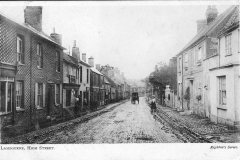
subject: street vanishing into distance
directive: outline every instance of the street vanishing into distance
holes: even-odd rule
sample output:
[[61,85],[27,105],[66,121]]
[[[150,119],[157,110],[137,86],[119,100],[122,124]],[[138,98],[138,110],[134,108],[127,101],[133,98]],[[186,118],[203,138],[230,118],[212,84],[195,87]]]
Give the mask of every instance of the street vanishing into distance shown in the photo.
[[128,101],[118,106],[114,109],[101,115],[86,122],[76,125],[72,127],[67,130],[60,131],[55,133],[54,136],[47,138],[50,140],[43,143],[46,143],[102,143],[162,143],[177,142],[181,142],[171,131],[165,130],[164,125],[158,121],[154,119],[152,114],[150,112],[150,108],[145,101],[143,97],[140,100],[139,104],[132,104]]

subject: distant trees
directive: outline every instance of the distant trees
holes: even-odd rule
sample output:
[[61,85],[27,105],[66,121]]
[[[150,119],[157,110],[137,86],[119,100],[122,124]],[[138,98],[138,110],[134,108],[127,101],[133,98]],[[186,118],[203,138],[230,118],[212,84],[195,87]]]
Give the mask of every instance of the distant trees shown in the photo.
[[170,85],[171,89],[173,89],[175,93],[177,89],[177,68],[175,63],[172,63],[169,65],[164,64],[166,63],[160,62],[155,66],[155,70],[150,74],[149,78],[149,82],[154,86],[158,86],[159,89],[164,89],[166,85]]

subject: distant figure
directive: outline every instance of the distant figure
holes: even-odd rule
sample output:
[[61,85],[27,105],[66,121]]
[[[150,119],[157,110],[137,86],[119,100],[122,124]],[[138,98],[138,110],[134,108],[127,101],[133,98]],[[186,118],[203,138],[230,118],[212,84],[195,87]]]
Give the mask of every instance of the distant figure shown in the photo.
[[156,100],[154,96],[153,97],[150,104],[151,106],[151,113],[155,113],[156,111]]

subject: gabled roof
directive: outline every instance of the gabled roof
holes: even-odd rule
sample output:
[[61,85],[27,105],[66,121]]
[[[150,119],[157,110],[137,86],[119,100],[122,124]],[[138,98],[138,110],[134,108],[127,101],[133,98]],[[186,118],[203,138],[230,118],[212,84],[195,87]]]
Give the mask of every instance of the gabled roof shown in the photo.
[[239,27],[239,22],[240,24],[239,17],[239,6],[237,6],[234,11],[234,12],[226,23],[222,28],[220,31],[221,32],[217,35],[220,36],[225,33],[229,30],[232,30],[230,29],[237,27],[235,28]]
[[182,53],[193,46],[203,38],[209,36],[217,36],[217,35],[226,22],[231,16],[234,12],[234,10],[238,7],[236,6],[232,6],[229,8],[217,17],[216,18],[215,20],[197,33],[187,45],[180,51],[178,55]]
[[110,83],[111,86],[116,87],[116,83],[109,77],[106,75],[104,75],[106,80]]
[[83,66],[84,65],[88,67],[90,67],[92,66],[87,63],[81,60],[79,60],[79,64],[80,62]]
[[104,75],[96,69],[97,68],[91,67],[91,70],[96,73],[100,75]]
[[44,32],[36,30],[36,29],[29,25],[25,23],[22,24],[13,20],[7,16],[1,13],[0,12],[0,17],[2,17],[15,24],[19,27],[23,28],[42,38],[50,42],[55,44],[57,46],[62,49],[66,49],[65,48],[56,42],[52,39],[51,38],[51,37],[44,33]]
[[72,64],[78,66],[78,60],[75,58],[65,53],[63,53],[63,59],[64,61]]

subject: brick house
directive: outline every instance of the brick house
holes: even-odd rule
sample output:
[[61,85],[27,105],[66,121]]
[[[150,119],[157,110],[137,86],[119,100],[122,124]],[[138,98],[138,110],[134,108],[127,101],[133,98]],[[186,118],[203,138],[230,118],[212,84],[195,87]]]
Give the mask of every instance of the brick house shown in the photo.
[[117,92],[116,87],[117,89],[115,82],[110,78],[106,75],[104,75],[104,77],[109,83],[109,88],[107,88],[111,90],[110,91],[108,96],[109,102],[113,103],[111,102],[116,102],[117,98],[116,100],[117,96],[116,98],[116,90]]
[[60,115],[62,100],[61,94],[62,80],[62,52],[64,48],[61,45],[61,35],[54,33],[49,36],[43,33],[42,28],[42,7],[28,6],[24,9],[25,24],[20,24],[3,15],[0,15],[0,75],[1,73],[0,82],[0,105],[1,131],[9,131],[9,136],[12,132],[14,135],[27,132],[35,127],[37,129],[50,120]]
[[76,98],[79,97],[80,79],[80,75],[78,63],[78,60],[71,56],[65,53],[63,53],[63,104],[64,116],[65,118],[69,117],[73,117],[78,114],[80,113],[77,113],[81,110],[80,106],[78,106],[74,103],[76,103]]
[[91,66],[90,75],[90,107],[91,105],[92,109],[96,109],[98,107],[102,105],[104,105],[105,97],[104,79],[104,75],[100,72],[94,67],[94,59],[95,58],[92,57],[88,58],[88,64],[92,65]]
[[[216,79],[217,75],[214,76],[214,70],[212,73],[213,68],[219,67],[219,61],[217,57],[221,57],[221,44],[223,45],[219,38],[219,35],[224,27],[238,9],[238,6],[233,6],[228,9],[218,16],[218,12],[215,6],[208,6],[206,13],[206,19],[197,21],[197,28],[198,32],[193,38],[182,50],[177,56],[177,80],[178,84],[177,91],[180,106],[178,107],[182,110],[186,111],[190,111],[194,113],[204,117],[208,117],[212,119],[213,111],[216,106],[215,101],[216,98],[213,99],[213,95],[218,95],[215,84],[216,80],[213,80],[213,75]],[[219,75],[224,73],[221,71],[216,71]],[[235,97],[236,93],[231,96]],[[236,38],[237,32],[234,35]],[[240,41],[237,39],[236,43]]]

